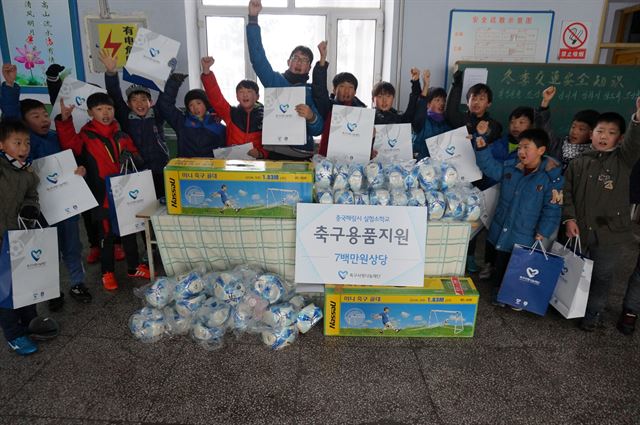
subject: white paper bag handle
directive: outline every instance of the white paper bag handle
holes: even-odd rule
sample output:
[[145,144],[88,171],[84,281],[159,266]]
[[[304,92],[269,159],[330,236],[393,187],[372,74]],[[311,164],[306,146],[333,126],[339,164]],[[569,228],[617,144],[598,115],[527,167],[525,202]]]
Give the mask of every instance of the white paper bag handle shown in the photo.
[[574,244],[573,253],[575,255],[582,255],[581,242],[579,235],[568,239],[564,246],[564,250],[568,250],[568,246],[573,239],[577,239],[576,240]]
[[[19,216],[18,216],[17,220],[19,229],[30,230],[28,226],[26,224],[23,217]],[[26,219],[30,221],[35,221],[40,230],[43,230],[43,228],[39,221],[40,220],[35,219],[35,220],[30,219]]]
[[546,260],[548,260],[547,252],[542,243],[541,240],[536,239],[535,243],[531,246],[531,249],[529,255],[531,255],[535,250],[535,248],[539,246],[539,247],[543,254]]
[[123,164],[121,165],[120,172],[122,174],[129,174],[129,170],[128,165],[130,162],[132,167],[133,172],[138,173],[138,171],[134,161],[132,157],[131,157]]

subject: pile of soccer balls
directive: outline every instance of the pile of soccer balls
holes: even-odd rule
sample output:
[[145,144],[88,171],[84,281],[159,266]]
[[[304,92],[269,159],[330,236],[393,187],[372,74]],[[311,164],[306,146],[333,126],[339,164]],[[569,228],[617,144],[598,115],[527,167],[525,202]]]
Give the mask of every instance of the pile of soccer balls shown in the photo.
[[305,333],[322,318],[322,310],[312,303],[305,306],[304,297],[295,294],[295,288],[291,283],[272,273],[264,273],[246,266],[239,266],[229,272],[206,272],[195,270],[175,278],[162,277],[150,285],[137,290],[136,294],[145,300],[146,306],[133,314],[129,321],[129,327],[134,337],[143,342],[156,342],[166,336],[188,335],[205,349],[213,350],[221,347],[226,333],[231,331],[237,335],[245,332],[259,334],[263,342],[273,349],[280,349],[292,344],[300,333]]

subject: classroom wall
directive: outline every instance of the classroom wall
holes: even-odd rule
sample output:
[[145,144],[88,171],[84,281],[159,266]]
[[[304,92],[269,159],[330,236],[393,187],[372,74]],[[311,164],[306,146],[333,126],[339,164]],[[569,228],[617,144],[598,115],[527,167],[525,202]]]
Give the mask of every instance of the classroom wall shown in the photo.
[[[604,0],[538,0],[534,1],[488,0],[480,1],[471,0],[404,0],[404,25],[401,42],[402,54],[400,68],[401,79],[397,88],[400,95],[398,103],[400,109],[404,109],[409,99],[410,84],[409,79],[411,66],[431,70],[431,86],[444,86],[449,27],[450,9],[483,10],[551,10],[555,12],[549,58],[549,62],[559,62],[554,55],[558,51],[562,21],[567,20],[591,20],[592,35],[587,42],[587,49],[594,51],[597,44],[597,37]],[[637,4],[637,1],[621,1],[611,0],[610,11]],[[608,37],[611,33],[614,13],[610,12],[604,34]]]

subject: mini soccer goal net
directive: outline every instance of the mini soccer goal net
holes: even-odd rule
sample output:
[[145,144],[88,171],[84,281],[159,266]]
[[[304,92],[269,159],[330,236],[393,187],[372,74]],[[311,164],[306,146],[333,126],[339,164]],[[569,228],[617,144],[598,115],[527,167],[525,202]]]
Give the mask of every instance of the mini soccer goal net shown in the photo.
[[272,207],[281,205],[285,205],[294,206],[298,203],[300,198],[297,190],[286,189],[268,188],[267,191],[267,207]]
[[464,330],[464,319],[460,311],[442,310],[431,310],[429,317],[428,326],[429,328],[442,327],[449,328],[453,328],[454,335],[460,333]]

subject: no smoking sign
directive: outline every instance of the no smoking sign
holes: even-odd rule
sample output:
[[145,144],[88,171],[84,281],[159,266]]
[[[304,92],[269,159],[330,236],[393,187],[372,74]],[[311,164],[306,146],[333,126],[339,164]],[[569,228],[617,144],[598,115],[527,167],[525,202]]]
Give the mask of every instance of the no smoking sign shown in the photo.
[[574,59],[586,59],[586,44],[589,34],[589,29],[590,23],[586,22],[572,21],[566,21],[563,23],[562,40],[562,44],[558,54],[558,59],[563,59],[567,60]]

